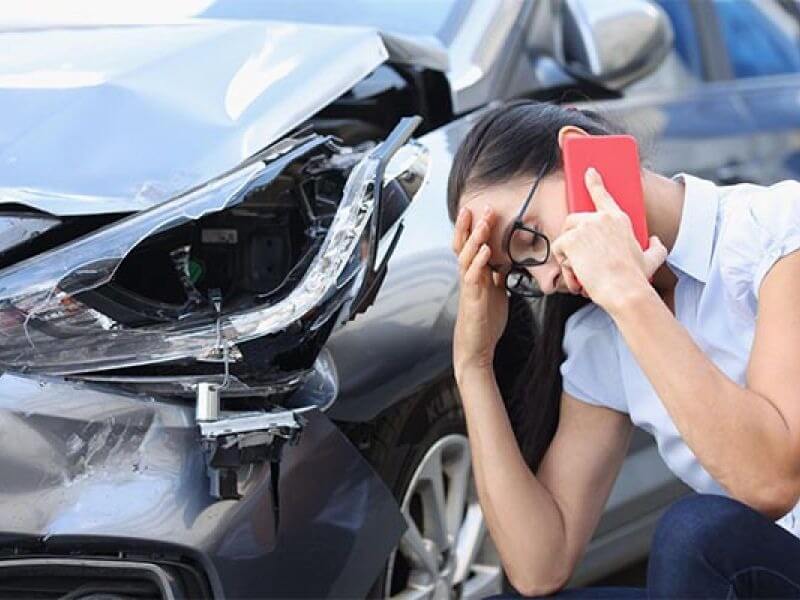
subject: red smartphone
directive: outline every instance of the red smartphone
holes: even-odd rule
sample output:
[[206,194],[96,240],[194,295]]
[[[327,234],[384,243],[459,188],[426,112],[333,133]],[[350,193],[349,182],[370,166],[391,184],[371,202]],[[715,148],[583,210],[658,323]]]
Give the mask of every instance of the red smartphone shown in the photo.
[[594,167],[602,177],[605,187],[623,211],[627,213],[632,223],[634,234],[642,249],[647,249],[649,242],[637,144],[635,138],[629,135],[605,135],[595,136],[571,135],[564,139],[563,152],[568,212],[591,212],[597,210],[585,184],[585,172],[590,167]]

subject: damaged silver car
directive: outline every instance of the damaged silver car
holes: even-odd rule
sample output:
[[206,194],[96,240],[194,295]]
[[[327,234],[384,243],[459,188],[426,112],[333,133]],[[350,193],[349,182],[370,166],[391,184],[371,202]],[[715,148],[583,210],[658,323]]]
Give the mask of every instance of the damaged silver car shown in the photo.
[[[0,218],[0,428],[3,432],[4,514],[0,590],[16,596],[192,597],[338,596],[395,593],[386,581],[412,583],[415,567],[395,549],[420,496],[432,512],[425,519],[444,518],[443,477],[451,465],[462,489],[455,509],[466,511],[469,458],[464,435],[439,436],[425,449],[438,472],[414,472],[420,490],[436,476],[439,488],[407,495],[404,508],[365,458],[364,432],[346,422],[370,422],[398,399],[390,393],[358,411],[357,389],[376,380],[363,380],[337,355],[356,342],[358,359],[394,371],[362,335],[343,337],[338,332],[370,327],[364,316],[375,300],[404,229],[403,216],[430,182],[430,150],[411,138],[423,118],[409,115],[375,122],[360,115],[380,109],[379,97],[401,83],[407,96],[412,90],[393,65],[395,60],[432,79],[427,63],[446,65],[442,49],[366,28],[351,29],[266,22],[197,20],[171,26],[25,27],[2,33],[19,53],[0,78],[5,120],[16,124],[4,144]],[[458,565],[455,552],[435,570],[466,583],[475,559]],[[347,395],[354,416],[336,427],[329,416],[331,407]],[[409,551],[434,556],[421,531]],[[41,54],[42,46],[66,49],[72,60]],[[451,529],[437,531],[443,548],[456,542]],[[427,379],[410,373],[405,385],[417,386]],[[440,285],[435,294],[445,301],[451,291]],[[347,109],[366,93],[366,107]],[[484,531],[476,529],[475,547],[483,543]]]
[[[413,16],[404,2],[208,2],[186,18],[155,22],[113,17],[102,4],[95,5],[97,23],[41,23],[48,15],[12,20],[0,29],[8,53],[0,61],[0,468],[0,596],[20,598],[208,598],[327,597],[480,598],[503,589],[503,570],[486,531],[471,476],[468,440],[452,376],[451,343],[458,289],[444,198],[451,156],[483,107],[493,101],[522,96],[549,98],[568,89],[606,95],[653,70],[669,42],[668,23],[643,0],[629,0],[620,12],[591,10],[594,2],[445,1],[419,4]],[[627,63],[610,65],[605,88],[601,63],[592,78],[579,75],[580,56],[603,57],[593,31],[633,16],[641,26],[632,35]],[[672,479],[658,481],[657,490],[671,489]]]

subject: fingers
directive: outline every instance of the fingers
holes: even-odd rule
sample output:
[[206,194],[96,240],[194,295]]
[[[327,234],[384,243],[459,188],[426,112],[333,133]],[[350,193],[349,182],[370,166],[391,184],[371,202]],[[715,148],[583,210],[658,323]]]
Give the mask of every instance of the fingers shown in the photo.
[[579,235],[574,231],[566,231],[555,240],[551,246],[551,252],[561,268],[562,279],[571,293],[578,294],[584,293],[583,287],[568,259],[566,248],[570,247],[570,243],[574,241],[576,235]]
[[501,288],[505,288],[505,276],[498,272],[492,272],[492,277],[493,283],[496,287]]
[[561,269],[562,279],[569,290],[574,293],[578,293],[582,288],[572,268],[569,264],[567,255],[564,247],[569,243],[570,237],[574,234],[570,232],[564,232],[551,244],[551,252]]
[[617,203],[607,190],[600,174],[595,169],[590,167],[585,174],[585,183],[597,210],[600,211],[617,212],[621,210]]
[[582,291],[582,286],[578,280],[574,272],[570,266],[564,265],[562,267],[562,277],[565,284],[571,293],[578,294]]
[[464,282],[471,284],[480,283],[483,268],[487,265],[491,254],[489,246],[485,243],[480,245],[472,261],[464,275]]
[[649,239],[649,245],[648,249],[644,251],[644,264],[646,276],[650,278],[666,260],[668,253],[666,248],[657,236],[651,236]]
[[472,218],[472,214],[470,210],[465,207],[462,207],[456,220],[452,246],[454,253],[459,255],[469,235]]
[[567,236],[571,234],[564,232],[557,238],[551,242],[551,253],[555,258],[559,265],[566,259],[566,253],[564,247],[567,240]]
[[562,234],[579,226],[583,222],[591,219],[595,213],[581,212],[569,213],[566,217],[562,226],[561,231]]
[[477,252],[479,251],[480,245],[488,241],[490,233],[492,214],[488,206],[483,215],[476,223],[462,247],[458,258],[459,268],[462,275],[464,274],[471,264]]

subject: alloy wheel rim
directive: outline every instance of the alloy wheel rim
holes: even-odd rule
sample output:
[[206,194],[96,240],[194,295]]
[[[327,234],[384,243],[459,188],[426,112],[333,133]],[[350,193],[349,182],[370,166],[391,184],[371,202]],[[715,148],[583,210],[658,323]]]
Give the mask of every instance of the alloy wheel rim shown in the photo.
[[450,434],[436,441],[426,453],[412,476],[400,507],[408,527],[397,548],[390,556],[384,592],[385,597],[408,600],[443,600],[452,598],[479,599],[501,591],[502,569],[487,532],[472,478],[470,453],[467,437],[460,434]]

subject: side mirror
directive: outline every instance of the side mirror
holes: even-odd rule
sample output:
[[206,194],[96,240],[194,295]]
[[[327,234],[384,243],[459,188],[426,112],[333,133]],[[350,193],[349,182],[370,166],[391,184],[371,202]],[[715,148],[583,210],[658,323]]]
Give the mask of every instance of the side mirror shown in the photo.
[[672,47],[674,36],[669,18],[661,8],[648,0],[563,0],[561,13],[560,42],[556,47],[561,51],[560,62],[571,72],[598,82],[610,89],[619,90],[652,72],[664,59]]

